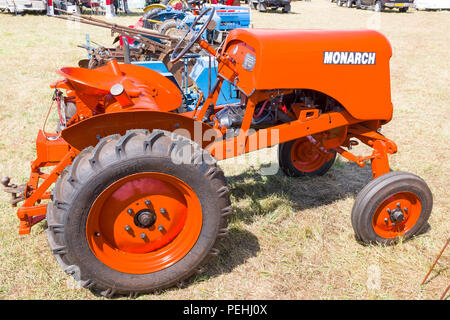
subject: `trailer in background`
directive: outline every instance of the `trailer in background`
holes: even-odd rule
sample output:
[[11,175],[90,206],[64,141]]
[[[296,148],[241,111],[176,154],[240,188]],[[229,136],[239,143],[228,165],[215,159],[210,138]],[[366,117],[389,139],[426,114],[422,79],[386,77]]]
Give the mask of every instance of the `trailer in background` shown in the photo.
[[44,12],[47,10],[47,0],[0,0],[0,10],[9,12],[17,14],[20,14],[31,11]]
[[416,9],[430,9],[435,10],[446,9],[450,9],[450,1],[448,0],[415,0],[415,5]]

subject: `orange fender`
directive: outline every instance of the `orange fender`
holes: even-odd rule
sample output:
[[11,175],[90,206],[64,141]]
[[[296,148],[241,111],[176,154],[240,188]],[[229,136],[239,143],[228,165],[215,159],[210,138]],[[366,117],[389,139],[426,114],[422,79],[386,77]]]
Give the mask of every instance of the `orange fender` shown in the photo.
[[[101,138],[109,135],[116,134],[124,135],[128,129],[145,129],[150,130],[159,129],[174,132],[195,141],[204,148],[209,144],[214,141],[215,137],[220,136],[220,133],[215,131],[208,125],[204,123],[185,116],[181,114],[156,111],[136,111],[134,110],[109,113],[97,115],[77,123],[63,130],[61,134],[65,141],[75,148],[80,151],[89,146],[95,146]],[[208,133],[208,138],[203,142],[206,130]],[[211,135],[214,131],[217,135]]]

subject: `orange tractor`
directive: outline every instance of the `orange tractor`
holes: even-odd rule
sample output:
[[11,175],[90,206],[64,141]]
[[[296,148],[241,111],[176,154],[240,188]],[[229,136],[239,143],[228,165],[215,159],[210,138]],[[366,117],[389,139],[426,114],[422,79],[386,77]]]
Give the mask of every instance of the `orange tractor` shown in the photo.
[[[230,32],[222,46],[216,52],[201,36],[214,14],[214,8],[208,8],[200,14],[176,47],[171,57],[173,63],[184,57],[195,43],[218,62],[218,79],[193,111],[183,110],[181,90],[171,81],[155,71],[129,64],[118,64],[114,59],[98,69],[63,68],[57,72],[64,78],[53,85],[59,113],[58,134],[39,131],[36,143],[38,157],[32,164],[29,182],[21,186],[10,184],[9,177],[2,180],[5,190],[11,193],[13,206],[24,200],[17,213],[20,220],[19,234],[28,234],[33,225],[46,217],[49,246],[61,267],[84,287],[104,296],[133,295],[173,286],[201,270],[209,258],[218,254],[217,241],[228,234],[227,225],[232,212],[226,178],[215,162],[279,144],[279,164],[284,173],[293,177],[323,175],[331,168],[337,153],[361,167],[370,159],[374,179],[358,193],[351,215],[353,228],[359,242],[390,244],[401,238],[410,238],[422,230],[432,211],[432,194],[423,179],[409,173],[390,172],[388,156],[397,152],[397,145],[380,133],[380,128],[391,120],[393,109],[390,98],[389,62],[392,48],[386,38],[378,32],[369,30],[345,31],[237,29]],[[238,88],[241,99],[237,104],[217,106],[216,102],[223,82],[228,81]],[[360,141],[374,150],[369,156],[356,156],[348,150]]]

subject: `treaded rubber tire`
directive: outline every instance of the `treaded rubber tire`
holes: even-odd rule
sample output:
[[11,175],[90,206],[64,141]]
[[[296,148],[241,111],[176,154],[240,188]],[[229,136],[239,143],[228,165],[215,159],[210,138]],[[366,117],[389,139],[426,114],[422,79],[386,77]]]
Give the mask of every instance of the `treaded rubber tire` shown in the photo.
[[162,8],[155,8],[150,10],[149,10],[143,14],[143,26],[144,28],[153,30],[157,29],[158,25],[158,24],[147,21],[146,19],[151,19],[154,17],[156,17],[157,13],[163,10]]
[[433,203],[432,193],[424,180],[413,174],[405,172],[390,172],[371,181],[359,192],[352,208],[351,219],[353,229],[358,240],[367,243],[380,243],[385,245],[389,245],[397,242],[401,237],[393,238],[383,238],[376,234],[372,225],[372,218],[374,213],[380,204],[389,196],[399,192],[410,192],[415,194],[420,200],[422,208],[419,218],[415,225],[402,236],[406,240],[419,233],[425,226],[427,221],[430,217]]
[[292,140],[284,143],[279,144],[278,154],[278,158],[279,164],[282,170],[287,176],[294,177],[317,176],[321,176],[325,174],[331,168],[335,161],[336,157],[336,151],[332,150],[327,150],[333,153],[334,155],[332,159],[324,163],[324,165],[317,170],[312,172],[304,172],[297,169],[293,164],[291,160],[291,149],[296,140]]
[[260,1],[257,5],[257,10],[260,12],[265,12],[267,11],[267,7],[265,3],[261,2]]
[[167,19],[169,20],[165,20],[162,24],[160,24],[158,28],[158,32],[164,35],[166,35],[167,30],[174,28],[176,29],[177,28],[177,24],[176,20],[172,19]]
[[292,5],[288,4],[286,5],[282,8],[282,12],[285,13],[289,13],[291,10],[291,6]]
[[376,12],[382,12],[384,10],[383,6],[380,1],[376,1],[375,6],[374,4],[374,9],[372,9]]
[[[193,141],[170,132],[159,130],[136,130],[128,130],[125,135],[112,135],[102,138],[95,147],[89,147],[81,151],[70,166],[66,167],[57,181],[47,211],[47,220],[48,224],[47,235],[50,247],[56,259],[64,271],[72,276],[82,287],[90,289],[94,293],[110,298],[116,295],[126,295],[134,297],[140,294],[175,286],[196,273],[202,272],[203,265],[212,257],[219,253],[217,246],[219,239],[227,235],[228,219],[232,212],[230,206],[229,191],[222,170],[218,168],[212,156]],[[203,219],[200,234],[195,244],[186,255],[174,264],[162,270],[145,274],[131,274],[119,272],[103,264],[91,251],[86,236],[86,223],[91,205],[102,191],[119,179],[140,172],[160,172],[174,176],[184,181],[194,190],[200,202]],[[174,164],[170,157],[180,157],[187,145],[192,152],[195,163],[185,164]]]

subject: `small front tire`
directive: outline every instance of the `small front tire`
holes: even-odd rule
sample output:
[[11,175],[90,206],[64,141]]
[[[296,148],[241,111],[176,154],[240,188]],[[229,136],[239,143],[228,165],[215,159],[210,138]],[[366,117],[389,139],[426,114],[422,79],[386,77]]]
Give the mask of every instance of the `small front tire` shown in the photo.
[[358,239],[366,243],[378,243],[389,245],[397,242],[402,237],[406,240],[416,235],[423,230],[431,213],[433,202],[432,193],[424,180],[414,174],[402,172],[390,172],[370,182],[360,191],[354,203],[351,215],[352,226]]

